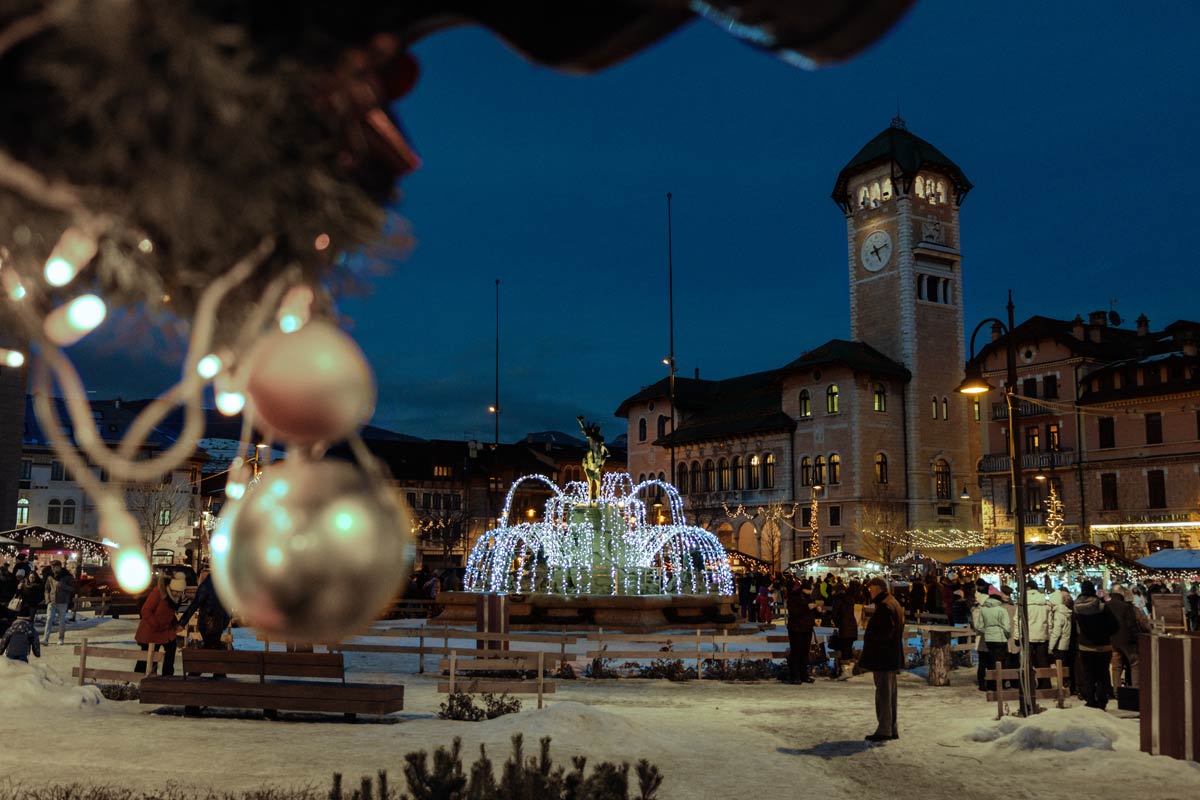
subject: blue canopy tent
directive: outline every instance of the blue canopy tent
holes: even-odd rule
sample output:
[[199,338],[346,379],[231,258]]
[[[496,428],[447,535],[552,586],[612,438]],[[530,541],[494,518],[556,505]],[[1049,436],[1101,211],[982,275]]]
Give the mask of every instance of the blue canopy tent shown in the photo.
[[[1029,572],[1050,573],[1082,573],[1092,577],[1099,576],[1105,585],[1111,581],[1110,573],[1114,571],[1127,574],[1141,568],[1135,563],[1090,544],[1080,543],[1060,544],[1025,544],[1025,560]],[[990,548],[953,561],[949,566],[968,568],[986,573],[990,571],[997,574],[1012,573],[1015,569],[1015,547],[1010,543]]]
[[1194,549],[1175,549],[1170,548],[1157,551],[1135,562],[1144,569],[1154,572],[1174,572],[1200,574],[1200,550]]

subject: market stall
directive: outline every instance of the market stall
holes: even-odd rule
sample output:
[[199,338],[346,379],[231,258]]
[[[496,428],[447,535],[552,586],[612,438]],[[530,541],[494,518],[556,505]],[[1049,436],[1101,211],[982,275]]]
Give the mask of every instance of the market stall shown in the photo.
[[818,579],[830,573],[841,576],[845,580],[856,578],[863,580],[885,573],[885,566],[878,562],[848,551],[837,551],[790,562],[787,570],[802,578]]
[[763,576],[772,576],[776,571],[770,562],[758,558],[736,550],[726,550],[731,571],[735,576],[745,573]]
[[[1098,587],[1109,587],[1113,582],[1128,583],[1142,571],[1138,564],[1090,544],[1072,543],[1063,545],[1049,544],[1025,544],[1026,573],[1045,589],[1067,586],[1073,595],[1078,593],[1082,580],[1090,580]],[[1013,543],[993,547],[953,561],[948,566],[973,571],[994,584],[1015,585],[1015,549]]]
[[1162,576],[1176,581],[1185,580],[1189,582],[1200,580],[1200,549],[1172,549],[1168,548],[1158,551],[1138,560],[1137,564],[1149,573]]
[[0,532],[0,544],[7,552],[25,552],[31,561],[41,567],[56,559],[68,564],[75,562],[91,565],[99,565],[108,558],[111,547],[95,540],[39,526],[24,526]]

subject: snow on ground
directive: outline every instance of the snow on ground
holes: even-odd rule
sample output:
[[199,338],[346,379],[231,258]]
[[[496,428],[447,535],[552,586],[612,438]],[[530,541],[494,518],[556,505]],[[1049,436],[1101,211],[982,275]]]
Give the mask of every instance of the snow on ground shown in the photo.
[[[536,752],[538,738],[550,735],[555,761],[567,766],[571,755],[630,762],[647,757],[664,772],[663,800],[741,796],[753,791],[833,797],[914,795],[929,798],[1117,798],[1145,796],[1161,800],[1200,798],[1200,766],[1139,753],[1137,720],[1072,704],[1028,719],[994,719],[995,709],[973,687],[973,672],[955,671],[951,687],[928,687],[921,678],[907,673],[900,678],[900,740],[871,746],[861,738],[873,730],[873,685],[869,674],[844,682],[822,680],[806,685],[645,681],[561,681],[540,712],[531,696],[522,696],[526,711],[486,722],[468,723],[437,720],[436,676],[415,674],[416,656],[347,654],[352,679],[404,683],[406,710],[384,722],[343,723],[340,717],[291,716],[271,723],[248,714],[189,718],[129,702],[98,701],[95,691],[71,685],[72,648],[49,645],[32,665],[0,664],[0,718],[4,735],[0,756],[0,773],[27,786],[82,781],[152,790],[169,784],[235,790],[267,786],[327,785],[334,770],[351,780],[386,768],[399,781],[403,754],[463,740],[464,760],[473,761],[483,743],[497,765],[508,756],[512,733],[524,733],[527,753]],[[86,621],[68,634],[68,646],[86,634],[91,642],[131,643],[136,620]],[[252,633],[238,630],[238,647],[252,647]]]

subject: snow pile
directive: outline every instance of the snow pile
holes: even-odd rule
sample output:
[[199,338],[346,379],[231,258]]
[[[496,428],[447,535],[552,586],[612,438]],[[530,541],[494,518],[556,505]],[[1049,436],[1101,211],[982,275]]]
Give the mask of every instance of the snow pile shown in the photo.
[[1073,751],[1082,749],[1113,750],[1114,744],[1125,731],[1121,729],[1129,724],[1097,710],[1078,706],[1062,710],[1052,709],[1029,718],[1007,717],[977,728],[965,737],[970,741],[990,743],[999,748],[1030,751],[1041,750]]
[[60,708],[90,708],[101,704],[102,696],[97,686],[77,686],[67,684],[54,669],[36,664],[30,664],[0,656],[0,711],[27,710],[32,711],[43,710],[49,707]]
[[527,747],[546,736],[550,736],[553,742],[561,745],[592,741],[620,742],[630,746],[631,751],[640,752],[638,745],[648,746],[643,731],[626,717],[579,702],[569,701],[557,701],[540,710],[534,709],[507,715],[477,724],[486,729],[488,738],[499,737],[506,739],[514,733],[525,733]]

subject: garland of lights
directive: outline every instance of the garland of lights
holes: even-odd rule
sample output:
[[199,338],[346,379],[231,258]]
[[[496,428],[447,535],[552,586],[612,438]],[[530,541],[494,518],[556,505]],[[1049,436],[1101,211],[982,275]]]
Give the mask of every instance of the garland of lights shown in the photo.
[[1065,544],[1063,533],[1063,504],[1057,494],[1054,484],[1050,482],[1049,494],[1044,502],[1046,510],[1045,525],[1049,542],[1053,544]]
[[814,491],[811,502],[810,519],[811,536],[809,546],[809,552],[810,556],[817,556],[820,552],[820,544],[818,514],[819,508],[818,499]]
[[902,545],[911,550],[950,549],[955,550],[977,550],[985,547],[985,535],[982,531],[951,529],[914,529],[900,532],[877,530],[865,530],[864,533],[876,538]]
[[[587,482],[569,482],[564,490],[544,475],[530,474],[515,481],[508,491],[498,527],[481,535],[467,558],[464,589],[497,593],[543,592],[572,595],[733,594],[733,582],[726,551],[712,532],[686,524],[682,499],[673,485],[653,478],[636,485],[627,473],[604,473],[598,498],[591,500]],[[525,482],[540,482],[552,490],[546,502],[542,522],[511,524],[513,498]],[[672,523],[648,522],[646,498],[661,491],[668,497]]]
[[112,545],[102,542],[97,542],[51,531],[45,530],[37,536],[43,544],[38,548],[19,542],[14,545],[5,545],[11,549],[50,549],[45,546],[49,543],[56,543],[64,546],[58,549],[76,551],[89,558],[101,558],[110,554]]

